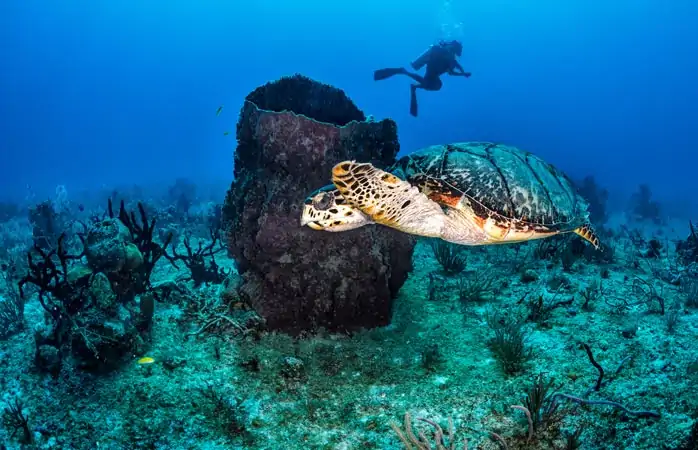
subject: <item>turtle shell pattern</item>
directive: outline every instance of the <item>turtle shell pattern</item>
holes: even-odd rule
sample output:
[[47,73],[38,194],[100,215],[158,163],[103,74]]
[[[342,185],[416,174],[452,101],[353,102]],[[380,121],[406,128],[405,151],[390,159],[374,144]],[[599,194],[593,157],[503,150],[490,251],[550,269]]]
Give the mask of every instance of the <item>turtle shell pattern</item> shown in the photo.
[[576,191],[570,179],[550,164],[532,154],[510,146],[484,142],[471,142],[429,147],[401,158],[393,167],[393,173],[402,177],[417,187],[431,199],[444,206],[455,208],[470,207],[477,218],[485,220],[492,219],[498,227],[509,229],[528,230],[540,233],[551,233],[571,231],[584,224],[588,220],[587,203]]

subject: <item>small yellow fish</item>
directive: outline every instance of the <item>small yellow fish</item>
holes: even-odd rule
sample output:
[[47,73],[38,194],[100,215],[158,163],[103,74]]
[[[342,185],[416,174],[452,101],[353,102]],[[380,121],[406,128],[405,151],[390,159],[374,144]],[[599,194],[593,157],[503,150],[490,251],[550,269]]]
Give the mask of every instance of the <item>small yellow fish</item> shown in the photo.
[[151,357],[142,357],[136,362],[140,365],[146,365],[151,364],[155,362],[155,359]]
[[230,134],[229,131],[225,131],[223,134],[224,136],[228,136]]
[[220,105],[217,110],[216,112],[216,116],[219,116],[223,109],[224,105]]

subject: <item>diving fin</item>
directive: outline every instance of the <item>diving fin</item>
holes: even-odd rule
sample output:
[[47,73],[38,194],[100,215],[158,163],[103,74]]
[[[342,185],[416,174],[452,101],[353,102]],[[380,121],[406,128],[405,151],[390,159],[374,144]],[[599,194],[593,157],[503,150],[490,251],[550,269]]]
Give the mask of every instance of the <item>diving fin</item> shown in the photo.
[[379,69],[374,72],[374,80],[377,81],[383,80],[399,74],[406,74],[406,69],[402,68],[387,68],[385,69]]
[[410,110],[410,114],[416,118],[418,114],[418,107],[416,93],[416,86],[411,84]]

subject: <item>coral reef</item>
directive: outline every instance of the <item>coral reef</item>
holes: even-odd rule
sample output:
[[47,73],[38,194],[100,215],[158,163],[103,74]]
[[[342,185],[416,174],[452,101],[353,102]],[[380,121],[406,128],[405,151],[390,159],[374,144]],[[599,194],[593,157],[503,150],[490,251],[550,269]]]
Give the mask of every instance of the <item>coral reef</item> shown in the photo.
[[[215,255],[226,250],[220,243],[220,237],[217,230],[211,229],[211,241],[205,245],[200,240],[197,248],[193,251],[189,236],[184,237],[183,244],[186,250],[186,255],[178,254],[175,244],[172,245],[172,254],[165,253],[164,256],[178,269],[177,261],[182,261],[189,270],[190,274],[181,279],[184,281],[192,280],[196,288],[204,283],[213,283],[218,284],[222,283],[228,274],[223,269],[219,267],[215,260]],[[206,260],[208,257],[208,265]]]
[[692,222],[689,222],[689,229],[690,231],[688,237],[684,240],[679,240],[676,245],[676,251],[683,264],[687,265],[698,262],[698,236]]
[[580,195],[586,199],[589,204],[590,221],[597,226],[601,226],[605,224],[608,219],[607,206],[609,192],[605,189],[600,187],[593,176],[586,176],[578,185],[578,191]]
[[[361,122],[366,120],[366,117],[342,90],[313,80],[300,74],[296,74],[266,84],[257,88],[248,95],[245,100],[255,105],[262,110],[281,112],[288,111],[311,118],[319,122],[344,126],[353,121]],[[240,121],[238,125],[238,135],[244,122]]]
[[658,224],[662,222],[660,217],[661,209],[660,204],[656,201],[652,199],[652,193],[648,184],[642,184],[638,187],[638,191],[632,195],[630,202],[631,202],[631,209],[633,216],[637,219],[651,221]]
[[110,217],[93,224],[78,235],[82,244],[82,252],[73,254],[67,249],[65,232],[58,237],[55,248],[46,251],[38,242],[28,253],[28,273],[19,282],[20,298],[26,297],[26,285],[33,285],[38,291],[38,300],[49,318],[42,326],[35,328],[36,355],[35,362],[39,369],[58,377],[69,355],[71,366],[89,370],[109,370],[117,366],[126,355],[141,353],[145,347],[143,337],[147,332],[153,313],[153,295],[147,292],[153,267],[163,253],[162,247],[152,240],[154,221],[150,223],[140,203],[141,224],[137,221],[134,213],[127,213],[122,202],[118,220],[114,216],[110,202],[108,210]]
[[310,192],[327,184],[332,166],[345,159],[368,161],[383,167],[390,165],[399,149],[395,123],[390,120],[378,122],[362,122],[364,116],[341,90],[295,75],[266,85],[249,94],[241,113],[237,130],[238,147],[235,152],[235,179],[227,195],[224,211],[228,232],[228,247],[244,280],[240,291],[273,329],[297,332],[325,327],[334,330],[345,330],[383,325],[389,322],[394,298],[411,268],[412,237],[382,227],[366,227],[339,235],[299,227],[300,208]]
[[[115,292],[121,297],[131,297],[144,293],[150,286],[150,277],[156,263],[165,254],[165,250],[172,240],[172,234],[165,235],[162,245],[155,240],[154,235],[156,219],[149,220],[144,205],[140,201],[137,205],[140,218],[140,223],[134,211],[128,212],[125,207],[124,202],[121,202],[118,217],[118,221],[126,230],[119,230],[116,236],[110,236],[111,240],[116,238],[116,242],[111,244],[123,249],[123,264],[108,271],[112,285],[116,287]],[[113,223],[115,217],[111,200],[109,200],[108,209],[109,221]],[[125,240],[124,231],[128,232]],[[100,260],[105,259],[101,255]],[[90,234],[88,233],[88,244]]]
[[178,178],[172,186],[168,190],[168,194],[171,204],[175,207],[174,212],[180,219],[187,216],[192,205],[196,199],[196,186],[189,180],[182,178]]
[[55,211],[50,201],[44,201],[33,206],[29,211],[29,219],[32,225],[32,234],[35,245],[45,250],[49,250],[55,247],[58,237],[60,234],[61,225],[59,222],[58,215]]
[[[96,219],[76,237],[66,234],[51,259],[59,286],[72,281],[74,288],[55,291],[63,296],[82,291],[86,304],[63,302],[49,291],[42,297],[46,305],[78,310],[75,331],[66,333],[65,345],[37,345],[34,338],[44,336],[54,319],[41,305],[37,290],[24,285],[26,326],[0,341],[0,448],[122,449],[126,448],[259,449],[357,448],[395,450],[419,446],[492,449],[692,448],[696,440],[698,401],[698,354],[694,345],[698,312],[698,278],[692,258],[696,240],[694,231],[675,249],[665,231],[650,233],[643,227],[626,233],[612,228],[603,254],[613,253],[613,258],[586,257],[577,237],[569,236],[508,246],[454,247],[423,239],[414,248],[415,267],[396,297],[391,325],[347,334],[322,331],[301,337],[265,330],[238,287],[246,281],[238,276],[213,228],[196,231],[189,219],[178,225],[185,239],[171,243],[150,270],[147,281],[117,297],[110,281],[143,279],[109,275],[134,268],[146,249],[161,248],[168,237],[151,218],[168,217],[167,205],[142,204],[145,221],[135,201],[116,212],[87,213]],[[95,360],[80,341],[103,332],[99,325],[138,331],[118,337],[122,346],[98,346],[107,360]],[[200,283],[194,279],[212,267],[214,253],[219,275]],[[137,237],[165,238],[151,244],[132,239],[132,231],[118,217],[123,215]],[[107,312],[96,304],[96,291],[106,294]],[[664,270],[676,275],[678,283],[665,281]],[[33,250],[33,264],[49,264]],[[12,296],[0,277],[0,295]],[[67,278],[58,256],[66,253]],[[107,375],[95,367],[119,367]],[[178,269],[165,259],[175,253]],[[652,254],[654,238],[663,244]],[[22,269],[20,261],[5,260]]]

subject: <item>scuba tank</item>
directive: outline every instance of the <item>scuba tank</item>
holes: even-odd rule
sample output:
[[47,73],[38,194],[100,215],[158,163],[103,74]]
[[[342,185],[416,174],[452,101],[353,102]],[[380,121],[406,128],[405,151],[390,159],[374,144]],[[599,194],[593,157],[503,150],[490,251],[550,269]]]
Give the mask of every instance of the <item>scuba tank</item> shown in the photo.
[[425,65],[426,65],[429,59],[431,53],[434,47],[433,45],[426,50],[416,59],[411,63],[411,67],[412,66],[414,70],[419,70]]

